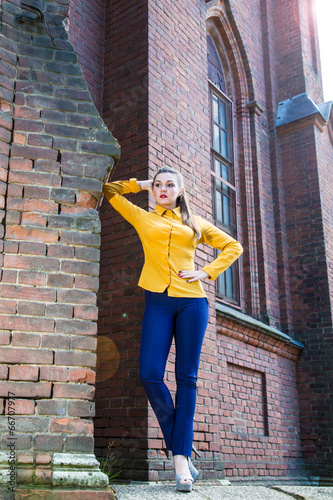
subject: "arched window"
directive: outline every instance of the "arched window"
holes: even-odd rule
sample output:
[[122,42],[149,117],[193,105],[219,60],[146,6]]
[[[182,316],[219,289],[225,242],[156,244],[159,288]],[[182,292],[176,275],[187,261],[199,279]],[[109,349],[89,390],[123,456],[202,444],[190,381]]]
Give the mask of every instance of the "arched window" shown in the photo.
[[[237,240],[236,206],[237,206],[234,165],[233,122],[233,116],[232,101],[227,97],[226,81],[221,62],[214,44],[209,34],[207,38],[208,58],[208,75],[210,95],[211,139],[211,151],[214,210],[215,224]],[[218,277],[216,293],[221,299],[239,305],[239,274],[237,262]]]

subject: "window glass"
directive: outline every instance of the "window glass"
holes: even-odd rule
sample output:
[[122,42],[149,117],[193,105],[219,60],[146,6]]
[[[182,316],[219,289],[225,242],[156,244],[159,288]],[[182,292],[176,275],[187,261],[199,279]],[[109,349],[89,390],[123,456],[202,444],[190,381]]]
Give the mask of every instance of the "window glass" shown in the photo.
[[[231,226],[230,219],[230,213],[229,209],[230,205],[230,200],[228,196],[223,195],[223,221],[224,225],[229,227]],[[229,190],[229,188],[224,188],[227,190]]]
[[214,44],[210,36],[208,34],[207,39],[208,65],[208,77],[210,81],[214,83],[215,86],[223,92],[226,92],[226,87],[225,80],[221,63],[220,59],[217,52]]
[[219,126],[215,124],[214,125],[214,141],[213,148],[218,152],[220,152],[220,141]]
[[228,167],[224,164],[222,164],[222,169],[220,170],[222,170],[221,174],[220,174],[223,179],[227,181],[229,181],[229,171]]
[[225,274],[226,286],[227,293],[225,294],[229,297],[233,297],[233,281],[232,279],[233,269],[234,268],[230,267],[226,270]]
[[221,192],[217,191],[216,192],[216,216],[217,220],[221,223],[223,223],[222,203],[222,196]]
[[223,157],[228,158],[228,149],[227,138],[227,134],[225,131],[221,130],[221,146],[220,151]]
[[[236,239],[237,239],[236,210],[237,202],[233,158],[232,108],[232,103],[226,95],[225,80],[221,63],[212,39],[208,36],[208,74],[210,82],[211,141],[212,155],[212,172],[214,191],[214,212],[216,225]],[[238,261],[218,277],[216,291],[218,296],[225,301],[235,304],[239,303],[239,284]]]
[[218,103],[218,99],[214,94],[213,96],[213,118],[214,122],[219,123],[219,117],[218,108],[219,110]]
[[220,123],[222,128],[226,129],[226,109],[225,104],[221,99],[220,102]]

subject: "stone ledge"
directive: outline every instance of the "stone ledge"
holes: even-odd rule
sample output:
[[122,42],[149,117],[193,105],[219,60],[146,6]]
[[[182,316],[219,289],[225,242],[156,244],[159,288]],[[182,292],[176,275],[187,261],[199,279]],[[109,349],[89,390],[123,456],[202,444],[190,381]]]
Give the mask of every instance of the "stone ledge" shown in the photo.
[[329,121],[332,108],[332,101],[324,102],[317,105],[314,102],[307,93],[303,93],[279,103],[277,113],[275,127],[278,133],[281,134],[313,124],[322,132]]
[[263,332],[271,337],[299,350],[304,350],[304,345],[297,341],[293,339],[288,335],[279,330],[264,323],[241,312],[223,304],[216,302],[215,304],[217,313],[221,313],[229,318],[233,319],[247,327],[254,328]]
[[113,489],[109,488],[106,490],[86,490],[55,488],[50,489],[31,487],[32,488],[27,487],[21,488],[20,487],[15,489],[14,493],[9,491],[6,489],[0,489],[0,496],[1,500],[24,500],[98,500],[116,500],[115,494]]
[[[106,489],[109,485],[109,479],[107,475],[100,470],[100,464],[94,454],[56,453],[54,453],[52,464],[52,472],[49,476],[48,483],[46,487],[49,488],[51,483],[52,487],[92,489]],[[23,466],[15,465],[13,472],[16,481],[23,486],[32,487],[32,475],[33,465],[28,464],[28,466]],[[3,488],[8,482],[10,467],[8,460],[9,456],[7,452],[0,452],[0,484]],[[29,473],[22,476],[22,472]],[[50,466],[46,469],[50,471]]]
[[53,466],[67,466],[72,468],[75,467],[95,467],[99,468],[99,463],[94,454],[82,454],[58,453],[54,453],[53,458]]
[[104,488],[108,486],[108,476],[100,471],[100,465],[94,454],[57,453],[54,453],[53,457],[52,466],[53,471],[52,476],[52,485],[56,486],[94,488]]
[[97,488],[102,488],[108,486],[108,479],[107,475],[97,470],[89,471],[91,470],[86,470],[82,471],[78,470],[59,470],[53,472],[52,477],[52,482],[53,486],[77,487],[90,488],[88,487]]

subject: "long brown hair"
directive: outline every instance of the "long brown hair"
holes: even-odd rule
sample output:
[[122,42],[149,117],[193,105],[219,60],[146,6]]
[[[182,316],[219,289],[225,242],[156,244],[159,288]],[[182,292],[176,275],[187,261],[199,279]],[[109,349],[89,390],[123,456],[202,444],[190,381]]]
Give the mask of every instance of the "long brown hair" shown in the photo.
[[181,193],[178,197],[176,201],[176,206],[180,206],[182,220],[183,224],[189,226],[194,232],[194,237],[195,241],[199,240],[201,236],[201,232],[199,227],[193,218],[189,205],[188,199],[185,190],[183,178],[182,174],[177,170],[171,167],[161,167],[154,176],[153,181],[153,186],[155,183],[155,179],[158,174],[165,173],[173,173],[176,177],[179,188],[183,188]]

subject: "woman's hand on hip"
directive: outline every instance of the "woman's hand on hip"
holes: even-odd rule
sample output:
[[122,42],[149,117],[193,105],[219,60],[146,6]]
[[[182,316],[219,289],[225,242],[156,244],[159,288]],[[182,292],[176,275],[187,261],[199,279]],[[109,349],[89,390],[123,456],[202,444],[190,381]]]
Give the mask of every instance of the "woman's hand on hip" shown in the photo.
[[178,276],[187,280],[187,282],[193,282],[197,281],[202,280],[209,277],[208,273],[205,273],[207,272],[201,270],[197,271],[189,270],[185,270],[179,272]]

